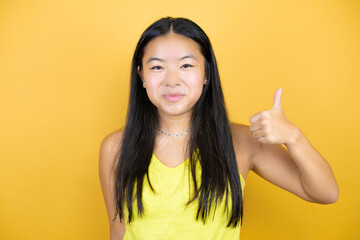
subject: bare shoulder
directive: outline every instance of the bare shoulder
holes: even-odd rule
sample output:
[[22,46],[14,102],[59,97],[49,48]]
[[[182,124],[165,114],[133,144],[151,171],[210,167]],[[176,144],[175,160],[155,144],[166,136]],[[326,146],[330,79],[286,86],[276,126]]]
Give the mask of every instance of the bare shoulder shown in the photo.
[[234,149],[236,156],[238,167],[242,176],[243,176],[245,179],[248,173],[252,168],[251,158],[255,151],[258,146],[258,142],[256,140],[253,136],[249,128],[251,126],[244,124],[236,123],[232,122],[230,126],[231,126],[231,132],[233,140]]
[[123,129],[119,129],[105,136],[101,143],[101,147],[106,149],[103,150],[111,151],[115,150],[113,149],[119,146],[119,144],[121,144],[123,133]]
[[123,129],[122,129],[115,131],[105,136],[101,143],[100,148],[100,164],[102,164],[108,166],[112,165],[116,163],[115,160],[116,160],[118,156],[119,148],[121,144],[123,133]]

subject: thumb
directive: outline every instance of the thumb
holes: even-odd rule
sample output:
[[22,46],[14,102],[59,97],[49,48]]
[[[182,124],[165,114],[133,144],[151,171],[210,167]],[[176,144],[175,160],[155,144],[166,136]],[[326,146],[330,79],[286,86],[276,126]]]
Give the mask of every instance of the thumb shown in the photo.
[[278,88],[275,93],[274,96],[274,100],[273,109],[278,108],[282,108],[281,98],[282,88]]

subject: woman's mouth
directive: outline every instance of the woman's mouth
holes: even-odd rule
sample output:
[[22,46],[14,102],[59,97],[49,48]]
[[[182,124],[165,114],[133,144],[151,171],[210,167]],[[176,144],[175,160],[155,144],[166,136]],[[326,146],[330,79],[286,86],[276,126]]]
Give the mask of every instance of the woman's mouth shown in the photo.
[[176,101],[180,99],[184,96],[184,94],[174,93],[171,93],[163,95],[164,98],[170,101]]

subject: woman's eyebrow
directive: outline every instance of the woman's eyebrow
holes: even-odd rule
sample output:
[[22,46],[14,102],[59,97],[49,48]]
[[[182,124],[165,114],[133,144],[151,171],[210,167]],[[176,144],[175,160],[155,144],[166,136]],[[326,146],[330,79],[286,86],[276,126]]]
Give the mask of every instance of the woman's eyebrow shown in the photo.
[[[160,58],[156,57],[151,57],[147,60],[146,64],[150,63],[151,61],[155,61],[155,60],[159,61],[164,62],[164,60]],[[188,58],[193,58],[194,60],[198,60],[197,59],[194,55],[190,54],[188,55],[186,55],[180,58],[179,60],[182,60]]]

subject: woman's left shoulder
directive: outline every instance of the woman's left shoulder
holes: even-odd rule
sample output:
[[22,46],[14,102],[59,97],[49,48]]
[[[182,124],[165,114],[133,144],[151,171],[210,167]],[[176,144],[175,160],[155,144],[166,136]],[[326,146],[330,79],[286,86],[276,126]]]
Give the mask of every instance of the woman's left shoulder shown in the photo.
[[242,123],[230,122],[230,126],[233,137],[235,136],[236,137],[245,137],[246,133],[247,135],[247,130],[249,129],[249,125],[243,124]]
[[230,126],[236,158],[238,167],[243,177],[245,178],[247,174],[250,170],[252,168],[251,163],[251,158],[256,148],[257,142],[249,128],[249,125],[239,123],[231,122]]
[[[249,128],[250,126],[248,125],[239,123],[231,122],[230,125],[231,132],[233,140],[234,140],[234,144],[239,145],[241,143],[242,147],[243,146],[247,144],[253,144],[253,142],[257,142],[253,140],[252,133]],[[236,147],[238,146],[233,146]]]

